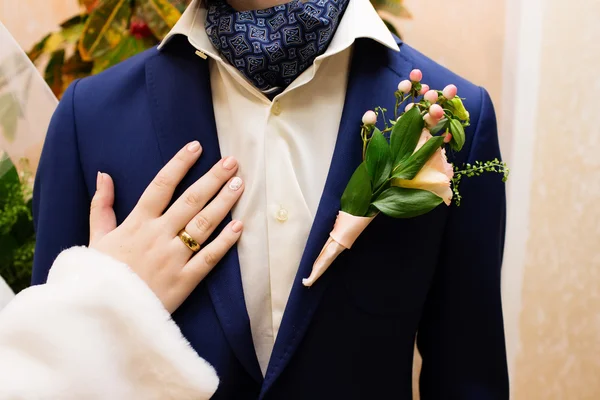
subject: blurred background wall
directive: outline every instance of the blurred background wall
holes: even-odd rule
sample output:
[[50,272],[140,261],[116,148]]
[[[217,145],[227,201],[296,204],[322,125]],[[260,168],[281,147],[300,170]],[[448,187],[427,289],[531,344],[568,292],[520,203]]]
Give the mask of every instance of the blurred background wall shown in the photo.
[[[503,291],[508,355],[513,398],[526,400],[549,399],[596,399],[600,398],[600,292],[600,210],[596,205],[600,197],[600,126],[597,122],[595,99],[600,91],[600,49],[599,0],[503,0],[491,1],[469,0],[406,0],[405,4],[415,18],[399,21],[405,41],[442,64],[488,89],[495,103],[499,120],[500,138],[504,156],[512,170],[508,185],[509,210],[505,259],[503,274]],[[26,49],[61,21],[77,12],[77,0],[1,0],[0,19]]]
[[78,0],[0,0],[0,20],[16,39],[22,47],[28,50],[33,44],[37,42],[49,32],[57,27],[59,23],[71,16],[75,15],[80,9]]

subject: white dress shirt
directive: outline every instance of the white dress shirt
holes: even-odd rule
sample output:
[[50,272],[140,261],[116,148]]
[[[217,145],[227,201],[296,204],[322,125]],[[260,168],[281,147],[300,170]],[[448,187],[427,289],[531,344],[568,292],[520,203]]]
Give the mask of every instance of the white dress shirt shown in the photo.
[[185,34],[201,58],[209,57],[213,100],[221,155],[233,155],[239,162],[239,176],[245,181],[245,191],[231,213],[234,219],[244,221],[244,232],[238,244],[238,252],[245,300],[250,320],[254,345],[263,374],[265,374],[285,309],[325,184],[333,154],[344,105],[353,43],[358,38],[370,38],[394,50],[399,50],[393,37],[368,0],[351,0],[327,51],[315,59],[314,64],[271,101],[256,88],[236,69],[221,57],[210,41],[205,31],[206,10],[194,0],[165,40],[175,34]]

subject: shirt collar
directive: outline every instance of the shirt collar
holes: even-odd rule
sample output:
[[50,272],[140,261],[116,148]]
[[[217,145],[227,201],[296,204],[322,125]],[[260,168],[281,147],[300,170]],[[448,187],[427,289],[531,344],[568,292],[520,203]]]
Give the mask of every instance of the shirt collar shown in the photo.
[[[399,51],[399,47],[390,31],[375,10],[369,0],[350,0],[339,26],[326,52],[317,58],[317,60],[325,58],[340,52],[352,45],[356,39],[363,38],[371,39],[395,51]],[[167,35],[159,46],[159,51],[176,35],[183,35],[187,37],[191,45],[203,53],[217,60],[221,60],[221,57],[210,41],[205,31],[206,9],[202,7],[199,0],[193,0],[174,27]]]

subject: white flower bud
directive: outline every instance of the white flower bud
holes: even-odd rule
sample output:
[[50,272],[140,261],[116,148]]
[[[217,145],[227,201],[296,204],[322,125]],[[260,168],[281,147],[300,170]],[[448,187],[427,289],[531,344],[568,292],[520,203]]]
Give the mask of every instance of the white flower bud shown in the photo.
[[409,93],[412,89],[412,85],[411,81],[407,80],[404,80],[400,82],[398,86],[398,90],[403,93]]
[[364,125],[375,125],[377,121],[377,115],[374,111],[370,110],[363,115],[362,121]]

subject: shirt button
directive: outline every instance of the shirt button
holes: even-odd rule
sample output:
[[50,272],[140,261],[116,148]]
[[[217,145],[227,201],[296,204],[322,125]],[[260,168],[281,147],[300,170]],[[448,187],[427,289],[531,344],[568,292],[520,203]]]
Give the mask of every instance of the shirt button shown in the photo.
[[288,219],[288,212],[286,209],[282,208],[281,208],[277,211],[276,215],[276,219],[280,222],[286,222]]
[[280,102],[278,101],[280,100],[276,100],[273,104],[272,106],[272,110],[271,110],[274,115],[278,116],[280,115],[282,111]]

